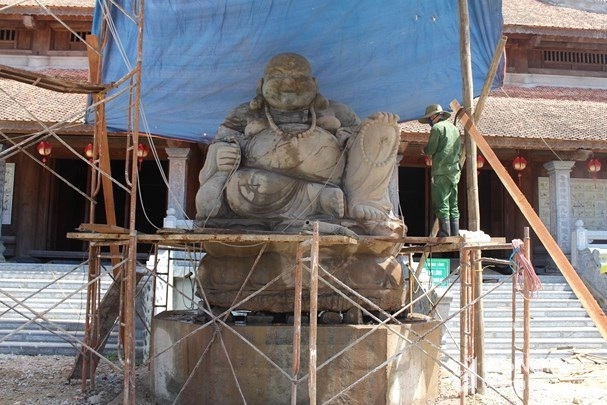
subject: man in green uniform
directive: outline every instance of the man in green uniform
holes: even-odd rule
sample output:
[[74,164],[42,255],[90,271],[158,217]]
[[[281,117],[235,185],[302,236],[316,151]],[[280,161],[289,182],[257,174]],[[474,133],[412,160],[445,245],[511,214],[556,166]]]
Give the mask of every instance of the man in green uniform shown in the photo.
[[447,120],[451,114],[443,110],[439,104],[433,104],[426,108],[425,115],[418,120],[421,123],[428,123],[431,127],[430,137],[422,152],[426,155],[431,156],[432,160],[431,176],[432,178],[431,193],[434,212],[439,221],[439,237],[452,236],[459,236],[458,184],[460,179],[460,173],[459,158],[461,147],[460,133],[456,126]]

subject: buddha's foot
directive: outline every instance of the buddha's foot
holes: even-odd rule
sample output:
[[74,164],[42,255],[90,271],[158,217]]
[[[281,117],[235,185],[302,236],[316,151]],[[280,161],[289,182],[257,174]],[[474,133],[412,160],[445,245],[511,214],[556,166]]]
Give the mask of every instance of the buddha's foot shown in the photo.
[[368,119],[375,122],[384,124],[389,125],[396,125],[398,124],[399,116],[395,114],[391,113],[383,112],[378,112],[369,116]]
[[349,216],[353,219],[363,221],[377,221],[382,220],[388,218],[384,211],[373,206],[361,204],[357,204],[350,208]]
[[338,188],[332,187],[326,187],[321,190],[319,195],[320,211],[323,213],[335,218],[343,218],[345,214],[345,208],[344,195],[342,190]]

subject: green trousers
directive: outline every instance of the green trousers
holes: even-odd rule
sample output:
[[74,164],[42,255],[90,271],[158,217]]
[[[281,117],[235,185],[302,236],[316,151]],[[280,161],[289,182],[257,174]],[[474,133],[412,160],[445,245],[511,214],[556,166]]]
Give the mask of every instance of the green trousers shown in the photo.
[[458,185],[460,177],[460,172],[449,175],[438,175],[432,176],[431,194],[433,209],[435,214],[438,219],[454,220],[459,219],[460,215],[458,207]]

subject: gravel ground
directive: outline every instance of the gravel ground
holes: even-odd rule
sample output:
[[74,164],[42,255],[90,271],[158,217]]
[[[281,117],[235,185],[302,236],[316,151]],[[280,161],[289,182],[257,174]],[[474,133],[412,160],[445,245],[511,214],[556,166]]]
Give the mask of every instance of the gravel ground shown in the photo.
[[[96,389],[86,393],[81,392],[81,384],[80,380],[68,382],[67,378],[73,366],[74,358],[66,356],[26,356],[0,355],[0,405],[18,405],[35,404],[54,405],[105,404],[118,405],[123,403],[122,393],[123,379],[122,372],[111,367],[107,364],[101,363],[96,374]],[[548,359],[532,359],[530,379],[530,404],[607,404],[607,357],[566,353],[556,353]],[[486,359],[486,374],[489,385],[484,395],[467,396],[466,403],[472,404],[494,404],[522,403],[517,394],[522,398],[523,392],[523,382],[519,364],[515,379],[514,390],[511,382],[511,361],[507,359]],[[459,404],[459,379],[442,368],[440,382],[440,398],[430,403],[444,405]],[[136,397],[136,405],[156,405],[151,388],[148,367],[142,365],[137,368]],[[457,371],[456,365],[447,363],[447,367]]]

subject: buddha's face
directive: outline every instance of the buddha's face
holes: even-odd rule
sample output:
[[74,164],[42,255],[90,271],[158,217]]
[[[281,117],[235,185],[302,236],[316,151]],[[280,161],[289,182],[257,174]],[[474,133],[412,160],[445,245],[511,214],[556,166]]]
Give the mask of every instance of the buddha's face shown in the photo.
[[300,55],[289,53],[277,55],[269,61],[265,68],[262,89],[262,93],[267,103],[273,108],[286,111],[293,111],[308,107],[314,99],[317,93],[317,87],[316,82],[311,73],[311,68],[307,60]]

